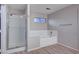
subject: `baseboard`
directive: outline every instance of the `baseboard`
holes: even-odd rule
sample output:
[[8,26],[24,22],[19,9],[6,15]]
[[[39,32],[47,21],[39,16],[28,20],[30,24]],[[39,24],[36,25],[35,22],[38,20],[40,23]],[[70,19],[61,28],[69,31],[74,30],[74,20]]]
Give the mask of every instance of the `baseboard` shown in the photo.
[[41,46],[36,48],[28,49],[27,51],[29,52],[35,50],[42,48],[49,46],[56,44],[58,43],[56,43],[49,45],[45,46]]
[[9,50],[7,50],[7,53],[12,53],[16,52],[23,51],[27,48],[24,47],[22,47],[18,48]]
[[28,49],[27,51],[29,52],[35,50],[42,48],[43,47],[38,47],[36,48]]
[[79,51],[79,50],[74,48],[61,43],[56,43],[58,44],[66,47],[74,50]]

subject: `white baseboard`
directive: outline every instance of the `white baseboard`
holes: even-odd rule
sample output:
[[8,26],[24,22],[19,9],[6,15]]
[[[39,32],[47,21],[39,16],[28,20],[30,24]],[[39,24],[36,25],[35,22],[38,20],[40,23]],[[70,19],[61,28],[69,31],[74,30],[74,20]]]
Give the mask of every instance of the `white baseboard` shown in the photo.
[[35,50],[42,48],[43,47],[38,47],[36,48],[28,49],[27,51],[29,52]]
[[23,51],[27,48],[24,47],[20,47],[22,48],[10,49],[12,50],[7,50],[7,53],[12,53],[16,52]]
[[49,45],[45,46],[41,46],[36,48],[29,49],[27,50],[28,52],[39,49],[45,47],[50,46],[58,43],[56,43]]
[[66,47],[74,50],[79,51],[79,50],[74,48],[61,43],[56,43],[58,44]]

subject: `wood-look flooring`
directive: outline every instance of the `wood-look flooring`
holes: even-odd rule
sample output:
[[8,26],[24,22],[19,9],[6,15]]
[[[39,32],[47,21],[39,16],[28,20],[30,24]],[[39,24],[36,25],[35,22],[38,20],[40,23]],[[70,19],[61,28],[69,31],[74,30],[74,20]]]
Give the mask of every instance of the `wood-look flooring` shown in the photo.
[[14,53],[15,54],[79,54],[79,51],[74,50],[61,45],[57,44],[56,44],[54,45],[53,45],[41,48],[33,51],[27,52],[23,51]]

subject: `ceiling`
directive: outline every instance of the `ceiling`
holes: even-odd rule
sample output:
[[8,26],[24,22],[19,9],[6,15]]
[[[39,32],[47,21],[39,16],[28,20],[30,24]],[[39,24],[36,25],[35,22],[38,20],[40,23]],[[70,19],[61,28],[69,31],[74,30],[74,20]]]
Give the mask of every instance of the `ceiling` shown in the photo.
[[[70,4],[31,4],[31,12],[38,13],[46,14],[50,14],[59,10],[66,7],[70,6]],[[50,10],[46,10],[46,8],[50,8]]]
[[9,9],[14,10],[19,10],[24,11],[26,8],[26,4],[12,4],[8,5]]
[[[31,4],[31,12],[38,13],[46,14],[50,14],[59,10],[66,7],[70,6],[70,4]],[[15,10],[20,11],[25,11],[27,5],[25,4],[12,4],[8,5],[8,6],[10,10],[14,10],[17,11]],[[50,10],[46,10],[46,8],[50,8]]]
[[14,14],[21,15],[25,14],[25,10],[27,9],[27,5],[25,4],[9,4],[8,7],[8,14]]

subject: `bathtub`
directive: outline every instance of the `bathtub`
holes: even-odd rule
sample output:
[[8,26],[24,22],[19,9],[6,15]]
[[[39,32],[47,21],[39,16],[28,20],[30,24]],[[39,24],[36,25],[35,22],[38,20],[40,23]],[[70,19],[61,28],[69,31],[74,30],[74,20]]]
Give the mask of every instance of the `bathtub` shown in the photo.
[[[28,47],[28,51],[34,50],[39,48],[47,46],[52,45],[57,43],[57,31],[55,30],[42,30],[38,31],[30,31],[28,39],[28,45],[27,43]],[[52,35],[51,33],[52,31]]]
[[41,33],[40,38],[40,47],[43,47],[55,44],[57,43],[57,31],[55,30],[47,30],[49,31],[45,31]]

